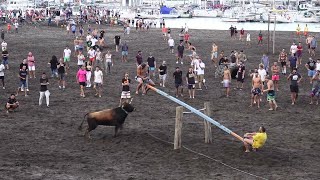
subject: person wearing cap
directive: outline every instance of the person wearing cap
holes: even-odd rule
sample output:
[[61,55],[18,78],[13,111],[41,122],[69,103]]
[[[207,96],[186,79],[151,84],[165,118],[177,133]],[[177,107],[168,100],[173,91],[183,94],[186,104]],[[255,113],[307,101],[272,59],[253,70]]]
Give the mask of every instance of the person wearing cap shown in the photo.
[[310,84],[312,84],[312,79],[313,77],[316,73],[316,61],[315,61],[311,58],[309,58],[309,60],[305,65],[306,68],[308,72],[308,76],[310,79]]
[[160,86],[165,87],[166,78],[167,74],[167,70],[166,61],[163,61],[161,65],[159,66],[158,70],[159,72]]
[[288,81],[289,79],[291,83],[290,84],[291,97],[292,105],[296,104],[297,98],[298,98],[299,88],[299,84],[302,78],[302,76],[297,72],[297,68],[293,68],[292,72],[291,72],[287,78]]

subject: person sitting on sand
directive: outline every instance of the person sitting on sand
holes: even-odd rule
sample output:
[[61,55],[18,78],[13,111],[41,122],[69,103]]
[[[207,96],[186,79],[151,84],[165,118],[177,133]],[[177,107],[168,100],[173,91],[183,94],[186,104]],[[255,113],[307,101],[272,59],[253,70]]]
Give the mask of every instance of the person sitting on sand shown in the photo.
[[253,150],[255,151],[260,148],[264,145],[267,139],[266,129],[262,126],[261,125],[258,132],[248,133],[245,134],[243,139],[244,145],[246,149],[245,153],[246,152],[250,152],[250,145],[251,145]]
[[19,103],[16,99],[15,94],[11,94],[11,95],[8,100],[8,102],[7,102],[5,107],[7,111],[7,113],[14,111],[15,109],[19,107]]

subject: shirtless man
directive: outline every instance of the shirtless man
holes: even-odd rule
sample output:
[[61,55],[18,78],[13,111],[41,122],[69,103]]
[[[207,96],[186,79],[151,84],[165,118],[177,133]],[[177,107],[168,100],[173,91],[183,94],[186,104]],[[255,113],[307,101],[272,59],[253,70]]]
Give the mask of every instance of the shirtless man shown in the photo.
[[308,47],[308,51],[310,55],[311,53],[311,43],[312,39],[313,39],[311,35],[309,35],[306,39],[306,43]]
[[149,89],[148,87],[143,85],[143,83],[146,83],[152,86],[154,86],[155,85],[153,81],[149,78],[149,72],[148,74],[149,66],[147,64],[143,63],[137,67],[137,74],[136,79],[138,82],[139,83],[136,89],[136,94],[138,95],[141,88],[142,86],[142,95],[146,94],[146,93]]
[[286,67],[288,59],[287,54],[283,48],[281,52],[280,51],[278,62],[282,63],[281,64],[281,73],[285,75],[286,73]]
[[272,80],[274,83],[276,87],[276,90],[279,91],[279,82],[280,78],[279,71],[280,73],[280,68],[277,64],[277,62],[274,62],[273,66],[271,68],[272,76]]
[[262,82],[260,77],[257,71],[255,71],[255,73],[253,75],[252,84],[252,88],[251,92],[252,94],[251,99],[251,103],[250,107],[254,106],[252,105],[256,103],[257,103],[257,107],[260,108],[260,97],[259,99],[261,92]]
[[79,53],[79,40],[77,36],[76,39],[75,37],[73,44],[74,42],[74,57],[76,57]]
[[269,76],[266,76],[265,79],[267,83],[267,89],[266,89],[262,92],[267,92],[267,100],[269,103],[270,107],[269,111],[276,110],[278,108],[275,98],[274,84],[272,80],[270,80]]
[[213,42],[211,54],[211,59],[213,62],[215,66],[216,67],[217,67],[217,63],[218,53],[218,47],[215,42]]
[[225,65],[223,75],[223,87],[225,88],[226,92],[226,97],[229,97],[230,90],[231,78],[231,73],[228,67],[228,65]]

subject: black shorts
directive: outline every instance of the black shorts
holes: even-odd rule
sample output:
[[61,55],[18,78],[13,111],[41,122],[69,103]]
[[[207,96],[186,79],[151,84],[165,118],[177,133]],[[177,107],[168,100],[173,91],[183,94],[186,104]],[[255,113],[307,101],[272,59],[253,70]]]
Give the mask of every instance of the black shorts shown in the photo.
[[293,93],[299,93],[299,87],[296,85],[290,85],[290,91]]
[[181,83],[177,83],[176,81],[175,86],[177,88],[183,86],[183,84]]
[[188,88],[189,90],[194,89],[195,89],[195,84],[188,84]]
[[242,84],[244,82],[244,78],[242,78],[242,73],[238,73],[237,81],[241,82]]
[[183,58],[183,52],[178,52],[178,56],[179,58]]
[[82,86],[86,86],[86,83],[84,82],[79,82],[79,85]]
[[286,66],[286,62],[281,62],[281,66],[283,67]]
[[0,79],[4,79],[4,76],[0,76]]

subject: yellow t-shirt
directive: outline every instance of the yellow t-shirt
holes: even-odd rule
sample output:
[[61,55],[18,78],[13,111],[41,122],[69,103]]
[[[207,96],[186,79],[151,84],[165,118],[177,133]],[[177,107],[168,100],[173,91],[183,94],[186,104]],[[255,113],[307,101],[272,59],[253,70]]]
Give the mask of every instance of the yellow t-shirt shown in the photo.
[[267,134],[265,133],[256,133],[253,137],[253,143],[252,147],[254,148],[258,148],[262,147],[265,143],[267,139]]

